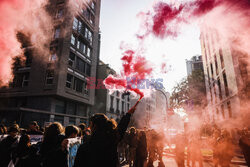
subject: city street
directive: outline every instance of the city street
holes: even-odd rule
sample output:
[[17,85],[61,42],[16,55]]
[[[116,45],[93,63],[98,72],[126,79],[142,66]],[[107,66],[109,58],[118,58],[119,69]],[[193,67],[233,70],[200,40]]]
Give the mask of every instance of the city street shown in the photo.
[[[163,159],[163,161],[165,165],[165,167],[178,167],[176,163],[174,158],[172,158],[164,156]],[[203,162],[203,167],[214,167],[213,163],[211,162]],[[239,165],[231,164],[230,167],[248,167],[245,165]],[[158,161],[155,161],[154,163],[154,167],[157,167],[158,165]],[[196,167],[200,166],[198,165],[200,164],[196,163]],[[124,165],[126,166],[122,166],[125,167],[129,167],[129,165]]]

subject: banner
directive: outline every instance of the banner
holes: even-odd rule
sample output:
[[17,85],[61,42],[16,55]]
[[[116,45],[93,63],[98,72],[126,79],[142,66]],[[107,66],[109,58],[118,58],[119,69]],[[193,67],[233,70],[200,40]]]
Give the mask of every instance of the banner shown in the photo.
[[78,138],[72,138],[68,139],[69,143],[68,144],[68,167],[73,167],[75,158],[77,153],[77,151],[81,144],[81,139],[80,137]]
[[44,135],[28,135],[30,136],[30,140],[31,144],[37,144],[38,142],[42,142],[43,136]]
[[9,135],[0,135],[0,142],[6,137]]

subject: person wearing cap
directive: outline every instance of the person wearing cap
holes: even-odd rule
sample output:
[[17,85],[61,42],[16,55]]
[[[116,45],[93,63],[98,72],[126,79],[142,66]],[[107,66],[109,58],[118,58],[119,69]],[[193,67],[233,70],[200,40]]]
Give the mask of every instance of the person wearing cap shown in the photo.
[[0,167],[8,167],[8,165],[11,159],[11,154],[14,149],[16,146],[18,142],[19,126],[17,124],[13,124],[13,125],[9,127],[8,132],[8,136],[4,139],[1,141],[0,146]]
[[43,135],[43,131],[42,133],[39,129],[38,123],[35,121],[31,121],[33,122],[30,122],[28,131],[27,132],[28,135]]

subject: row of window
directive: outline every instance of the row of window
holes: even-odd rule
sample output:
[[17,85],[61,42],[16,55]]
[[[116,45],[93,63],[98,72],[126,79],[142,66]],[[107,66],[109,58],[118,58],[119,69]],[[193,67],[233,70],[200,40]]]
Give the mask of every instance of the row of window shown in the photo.
[[92,32],[80,19],[74,18],[73,22],[73,26],[72,28],[87,39],[90,43],[91,46],[92,44],[93,38],[93,34]]
[[78,40],[72,33],[71,40],[71,44],[78,49],[78,51],[90,58],[92,53],[92,52],[91,48],[86,45],[84,41],[79,38]]
[[87,8],[86,9],[82,9],[82,13],[85,18],[93,25],[95,24],[95,17],[93,13]]
[[[217,100],[216,95],[217,97],[216,89],[215,85],[217,85],[214,83],[217,83],[218,87],[218,91],[219,99],[222,100],[222,88],[220,79],[218,77],[218,80],[213,82],[213,85],[209,86],[211,99],[211,103],[213,103],[213,98],[212,89],[213,89],[215,101],[216,104],[217,102]],[[229,91],[227,77],[225,71],[223,74],[223,79],[225,91],[226,98],[227,97],[229,96]]]
[[78,70],[80,72],[88,76],[90,76],[91,72],[91,65],[87,63],[75,54],[72,52],[71,51],[69,55],[68,64],[69,66],[74,68]]
[[[112,112],[114,109],[114,96],[110,96],[110,108]],[[116,99],[116,108],[115,112],[120,113],[120,99]],[[122,112],[125,112],[125,102],[123,101],[121,101],[121,106],[122,104],[121,108]],[[127,109],[131,108],[130,107],[129,103],[128,105],[127,103]]]
[[67,74],[66,85],[67,88],[75,90],[77,93],[81,93],[87,95],[89,95],[89,92],[87,88],[87,82],[80,79],[70,74]]
[[[228,114],[229,118],[232,118],[232,112],[231,105],[230,101],[227,102],[227,106]],[[223,103],[220,107],[222,117],[225,119],[225,111]],[[216,114],[219,115],[219,108],[216,108]]]
[[14,75],[13,84],[12,86],[15,87],[27,87],[29,82],[29,72],[25,72],[27,73],[17,73]]

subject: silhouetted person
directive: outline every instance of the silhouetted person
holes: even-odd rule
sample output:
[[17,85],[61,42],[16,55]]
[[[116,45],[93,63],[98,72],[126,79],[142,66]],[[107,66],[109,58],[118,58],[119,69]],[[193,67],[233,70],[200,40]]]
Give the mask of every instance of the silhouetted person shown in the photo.
[[60,123],[56,122],[55,122],[51,124],[50,124],[45,131],[44,138],[44,139],[41,145],[40,153],[42,157],[42,159],[43,167],[57,167],[55,166],[62,167],[66,167],[68,166],[67,161],[67,150],[68,141],[67,141],[65,136],[63,134],[62,136],[63,129],[64,130],[62,125]]
[[131,127],[128,135],[128,139],[129,151],[129,165],[130,167],[134,166],[136,153],[137,142],[137,138],[136,129],[133,127]]
[[28,135],[43,135],[43,132],[39,130],[39,127],[37,122],[35,121],[31,121],[33,122],[30,122],[28,131],[27,132]]
[[131,115],[135,110],[135,107],[132,107],[126,115],[122,117],[117,127],[115,122],[107,118],[107,116],[103,114],[96,114],[90,118],[90,123],[91,135],[90,140],[82,144],[78,150],[77,155],[75,159],[74,167],[105,167],[117,167],[119,163],[118,159],[117,146],[119,142],[123,137],[129,123]]
[[17,136],[19,132],[19,126],[17,124],[13,124],[13,125],[9,127],[8,132],[9,135],[0,142],[0,167],[7,167],[11,159],[11,154],[14,149],[17,145],[18,141],[18,137]]
[[175,151],[176,153],[176,161],[178,165],[178,167],[184,167],[185,156],[185,152],[186,142],[185,138],[183,134],[177,134],[176,139],[175,137],[176,143],[175,141],[176,145]]
[[73,125],[69,125],[71,126],[67,126],[65,129],[65,137],[68,138],[76,138],[80,132],[79,131],[78,127],[77,127]]
[[147,159],[148,154],[147,147],[147,142],[146,135],[144,131],[140,131],[139,134],[138,142],[137,142],[138,144],[136,150],[135,165],[135,167],[144,167]]
[[246,129],[244,129],[241,136],[239,141],[239,145],[242,150],[244,157],[248,166],[250,166],[250,132]]
[[31,145],[30,140],[30,136],[28,135],[22,135],[20,138],[19,142],[17,146],[14,150],[12,154],[12,158],[13,162],[15,165],[15,167],[39,167],[40,165],[40,160],[38,155],[37,154],[37,149]]
[[221,132],[221,136],[218,140],[219,157],[219,163],[221,166],[222,167],[229,167],[230,165],[230,163],[234,155],[234,146],[232,140],[228,131],[226,130],[222,130]]

